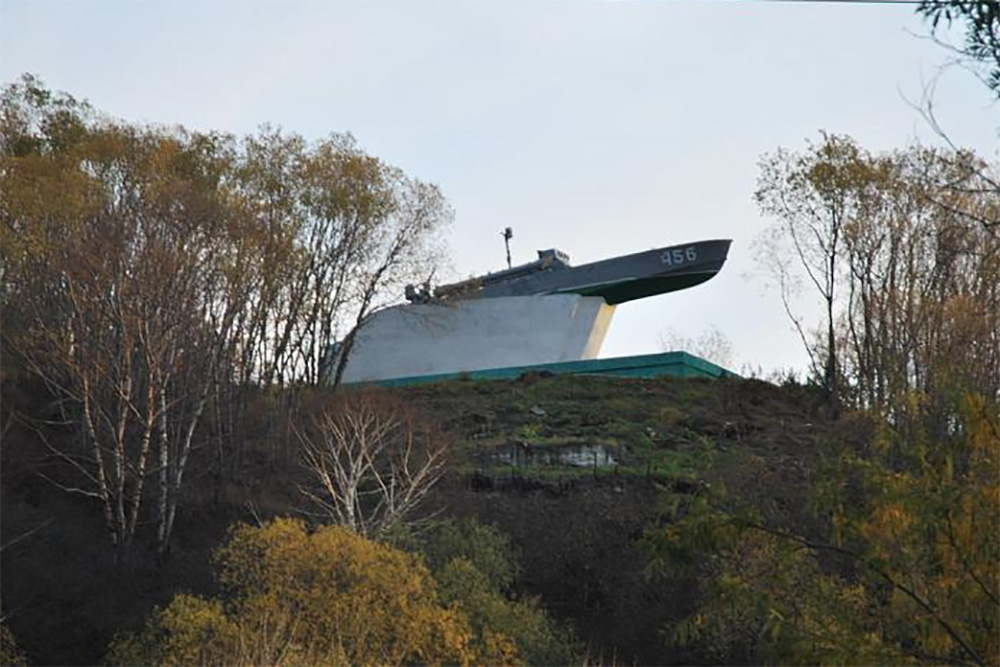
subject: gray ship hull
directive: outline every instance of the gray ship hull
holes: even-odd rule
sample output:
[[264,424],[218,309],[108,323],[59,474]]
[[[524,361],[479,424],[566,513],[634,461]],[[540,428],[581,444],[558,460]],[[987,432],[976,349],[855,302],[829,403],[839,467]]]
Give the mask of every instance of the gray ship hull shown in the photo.
[[719,271],[726,259],[731,240],[712,240],[656,249],[573,267],[535,273],[517,279],[486,285],[481,292],[484,298],[538,294],[574,293],[586,296],[601,296],[611,305],[687,288],[707,281]]
[[726,259],[731,240],[709,240],[655,249],[577,266],[569,266],[567,257],[558,251],[540,252],[538,261],[437,288],[434,297],[449,300],[554,294],[578,294],[584,296],[599,296],[612,305],[691,287],[708,280],[720,270]]

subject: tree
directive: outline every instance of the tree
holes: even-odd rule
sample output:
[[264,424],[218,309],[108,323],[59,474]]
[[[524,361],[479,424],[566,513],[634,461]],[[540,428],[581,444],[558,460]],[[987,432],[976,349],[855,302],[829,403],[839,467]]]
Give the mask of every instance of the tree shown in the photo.
[[[762,159],[755,198],[762,212],[777,219],[777,223],[758,245],[759,260],[778,281],[786,307],[802,338],[816,371],[821,373],[823,389],[834,406],[839,401],[835,306],[842,277],[841,260],[844,227],[863,203],[859,198],[859,183],[868,177],[865,162],[859,159],[860,151],[850,138],[823,133],[823,143],[808,146],[805,153],[797,154],[782,149]],[[825,312],[824,337],[820,343],[811,343],[806,337],[799,320],[791,311],[788,299],[794,283],[788,257],[793,257],[822,300]]]
[[325,518],[362,536],[380,537],[403,523],[439,479],[443,471],[445,448],[440,442],[433,441],[428,433],[418,433],[412,417],[371,391],[344,396],[334,403],[323,406],[309,427],[298,432],[304,463],[314,483],[300,488]]
[[651,569],[657,579],[694,577],[700,600],[692,613],[667,628],[668,642],[676,648],[691,651],[701,660],[715,664],[898,664],[906,661],[905,653],[881,635],[877,620],[878,601],[866,595],[863,586],[823,570],[816,553],[762,530],[753,529],[731,516],[695,499],[686,510],[687,514],[662,531],[651,531],[646,540],[651,554]]
[[340,384],[356,339],[366,319],[376,311],[398,300],[405,284],[425,280],[431,275],[440,257],[440,248],[433,243],[435,231],[451,220],[453,213],[437,186],[412,179],[397,168],[383,169],[384,186],[389,199],[388,214],[379,226],[374,229],[357,264],[350,269],[358,281],[353,295],[354,317],[346,336],[339,347],[336,364],[329,379],[335,388]]
[[0,616],[0,664],[12,667],[17,667],[27,664],[24,654],[19,647],[13,634],[7,626],[4,618]]
[[408,550],[417,551],[423,555],[432,572],[439,573],[455,558],[465,559],[487,578],[492,589],[504,594],[510,591],[521,572],[516,551],[511,543],[510,538],[493,525],[480,523],[474,519],[457,520],[448,519],[433,521],[416,531],[398,531],[392,534],[395,543]]
[[155,539],[161,555],[169,546],[188,460],[204,433],[205,411],[213,411],[219,461],[252,385],[318,383],[341,375],[321,372],[320,363],[337,334],[346,335],[342,365],[359,322],[437,258],[436,234],[452,212],[436,187],[417,180],[363,152],[349,135],[335,135],[312,146],[300,137],[267,128],[241,141],[229,135],[134,125],[105,117],[67,94],[53,93],[27,74],[3,90],[0,124],[0,295],[4,312],[2,336],[4,370],[13,352],[27,370],[43,380],[59,400],[63,423],[79,429],[76,446],[49,446],[68,468],[49,479],[67,491],[98,500],[112,543],[121,558],[130,550],[155,483]]
[[438,584],[442,602],[454,605],[467,615],[473,635],[472,644],[487,663],[546,665],[574,664],[580,661],[580,652],[570,632],[549,617],[536,598],[515,595],[514,584],[519,568],[514,550],[507,536],[494,527],[469,519],[460,522],[454,520],[434,521],[415,531],[393,531],[394,542],[423,555]]
[[[825,145],[797,154],[781,151],[764,159],[757,197],[763,211],[780,220],[758,241],[759,259],[776,278],[787,308],[813,360],[813,367],[832,397],[897,415],[906,407],[905,395],[913,389],[924,393],[937,408],[937,420],[944,425],[965,391],[972,389],[990,397],[1000,390],[1000,347],[997,340],[1000,270],[1000,247],[993,227],[980,221],[1000,219],[996,191],[974,186],[976,175],[989,172],[990,166],[968,151],[916,147],[877,155],[864,150],[845,137],[827,137]],[[821,298],[825,314],[820,341],[811,340],[800,317],[791,310],[790,297],[798,276],[804,274]],[[960,390],[954,382],[973,382]]]
[[725,368],[731,366],[733,361],[733,350],[731,342],[720,330],[713,326],[696,338],[685,337],[670,329],[660,334],[660,347],[665,351],[687,351]]
[[[249,377],[266,384],[300,382],[313,385],[330,381],[338,385],[359,323],[375,309],[400,298],[404,284],[426,277],[440,259],[437,234],[452,219],[451,209],[437,187],[415,179],[361,150],[352,136],[334,134],[312,145],[299,136],[264,126],[257,135],[245,138],[237,178],[239,195],[261,223],[270,262],[261,265],[246,330],[253,343],[245,348],[257,356],[245,362]],[[343,338],[339,367],[325,368],[328,352],[338,337]]]
[[[804,157],[781,153],[764,166],[765,204],[782,219],[764,246],[777,261],[784,242],[823,297],[826,345],[834,347],[842,402],[872,434],[858,446],[831,444],[813,485],[812,505],[821,523],[805,535],[764,520],[752,511],[734,510],[731,502],[702,493],[688,502],[666,528],[649,531],[653,566],[668,569],[685,566],[697,573],[702,599],[698,611],[671,629],[677,642],[696,645],[717,659],[757,662],[937,662],[949,664],[995,664],[1000,658],[1000,534],[995,530],[1000,512],[1000,407],[1000,247],[993,223],[1000,213],[995,188],[967,186],[995,168],[968,151],[919,147],[875,155],[856,146],[827,164],[813,148]],[[832,210],[840,213],[835,254],[832,226],[794,226],[799,219],[823,221]]]
[[996,664],[1000,656],[1000,534],[995,530],[1000,511],[1000,436],[997,406],[971,394],[964,403],[961,420],[951,437],[933,442],[926,432],[903,434],[910,439],[907,457],[879,441],[895,435],[883,430],[864,452],[840,451],[840,459],[825,470],[812,503],[830,519],[828,536],[804,536],[764,522],[750,513],[719,510],[725,499],[697,496],[681,507],[666,528],[651,530],[647,536],[653,571],[672,576],[696,572],[702,597],[698,609],[671,629],[673,639],[721,662],[844,664],[883,664],[913,661],[952,664]]
[[266,664],[468,664],[478,659],[469,644],[470,634],[463,614],[440,603],[433,578],[418,557],[366,539],[338,526],[326,526],[310,532],[299,520],[279,519],[260,527],[236,526],[228,542],[214,555],[225,596],[211,599],[181,594],[151,616],[143,632],[118,638],[108,654],[113,664],[216,664],[239,665]]
[[[931,23],[931,37],[941,45],[957,54],[957,63],[967,68],[980,78],[995,96],[1000,97],[1000,5],[994,0],[921,0],[916,12]],[[924,88],[920,102],[912,105],[921,115],[935,134],[951,148],[957,159],[952,161],[951,179],[940,182],[934,196],[939,199],[963,200],[963,194],[976,193],[988,194],[996,200],[1000,195],[1000,182],[995,165],[988,165],[970,158],[969,152],[960,150],[939,121],[935,109],[936,76]],[[988,229],[995,229],[1000,223],[1000,214],[966,209],[953,201],[949,205],[952,211]],[[950,29],[955,21],[965,22],[965,46],[955,46],[948,37],[939,35],[942,25]]]
[[4,308],[16,326],[4,325],[4,341],[19,352],[30,368],[62,399],[72,421],[81,425],[86,455],[54,451],[77,472],[75,481],[54,481],[64,489],[99,500],[112,541],[122,555],[129,550],[138,524],[148,476],[157,473],[157,542],[162,552],[168,544],[187,460],[212,387],[226,369],[233,346],[233,320],[242,306],[242,292],[231,288],[240,278],[231,274],[227,252],[243,236],[239,218],[226,206],[223,179],[232,158],[227,137],[141,128],[100,119],[70,97],[51,94],[28,76],[3,91],[3,166],[4,286]]
[[[975,72],[979,75],[993,92],[1000,98],[1000,5],[994,0],[922,0],[917,8],[917,13],[925,17],[931,24],[932,35],[956,53]],[[949,27],[957,20],[965,23],[965,42],[963,46],[953,46],[949,42],[940,40],[937,34],[942,23]]]
[[[970,391],[993,397],[1000,391],[1000,350],[998,310],[1000,303],[1000,240],[992,230],[972,218],[1000,217],[1000,205],[988,192],[945,185],[963,182],[966,175],[988,167],[970,153],[916,147],[877,158],[884,164],[879,179],[870,184],[869,206],[846,225],[844,261],[848,284],[847,302],[842,304],[842,358],[858,404],[883,414],[900,426],[903,419],[933,419],[941,432],[956,414],[964,394]],[[910,408],[914,394],[924,397],[918,414]]]

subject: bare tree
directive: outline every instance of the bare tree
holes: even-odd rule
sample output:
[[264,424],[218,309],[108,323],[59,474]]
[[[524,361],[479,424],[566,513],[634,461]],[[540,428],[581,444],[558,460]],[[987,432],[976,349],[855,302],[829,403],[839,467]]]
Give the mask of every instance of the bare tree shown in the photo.
[[314,483],[299,488],[326,519],[364,536],[378,536],[405,521],[438,480],[443,472],[445,447],[425,434],[417,433],[413,421],[398,408],[390,405],[376,395],[368,392],[345,397],[336,404],[326,406],[314,419],[310,428],[298,431],[304,464]]
[[666,330],[660,334],[660,347],[665,351],[685,351],[698,356],[720,366],[727,368],[733,364],[733,351],[732,342],[717,327],[713,326],[696,337],[686,337],[671,329]]

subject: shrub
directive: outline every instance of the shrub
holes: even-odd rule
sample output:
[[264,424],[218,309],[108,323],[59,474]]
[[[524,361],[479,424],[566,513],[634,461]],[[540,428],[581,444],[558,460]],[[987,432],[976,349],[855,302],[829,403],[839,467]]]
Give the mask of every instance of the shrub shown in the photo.
[[423,553],[438,583],[442,602],[453,605],[467,615],[473,635],[472,646],[487,664],[518,663],[537,665],[569,664],[580,660],[578,648],[571,632],[549,617],[535,599],[514,597],[512,588],[518,573],[515,554],[507,536],[494,527],[471,520],[461,521],[448,520],[430,524],[417,536],[397,536],[398,541]]
[[309,533],[302,521],[281,518],[261,527],[236,526],[228,543],[216,551],[215,559],[226,596],[222,599],[206,599],[184,594],[177,595],[166,608],[155,611],[142,632],[115,640],[108,659],[115,664],[442,664],[467,664],[478,659],[470,644],[472,637],[466,617],[456,609],[443,606],[437,594],[435,582],[419,557],[355,535],[344,528],[328,526]]

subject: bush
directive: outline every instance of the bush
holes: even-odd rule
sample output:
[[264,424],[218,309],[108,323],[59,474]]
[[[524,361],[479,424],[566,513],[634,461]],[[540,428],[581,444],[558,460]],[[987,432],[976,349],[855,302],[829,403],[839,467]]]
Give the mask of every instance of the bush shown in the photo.
[[472,650],[469,625],[463,614],[440,603],[433,578],[418,557],[360,537],[340,527],[324,527],[310,533],[300,520],[278,519],[262,527],[236,526],[228,543],[216,551],[215,560],[226,596],[222,599],[208,599],[178,594],[166,608],[155,611],[143,632],[119,638],[112,644],[109,659],[114,664],[442,664],[467,664],[480,658]]
[[454,605],[468,616],[475,650],[488,664],[519,663],[538,665],[554,665],[569,664],[580,660],[579,651],[571,632],[550,618],[534,598],[518,599],[513,595],[512,587],[519,570],[513,549],[507,537],[494,527],[469,520],[458,522],[449,520],[431,524],[417,536],[399,536],[396,541],[408,543],[409,548],[422,551],[438,583],[442,602]]

